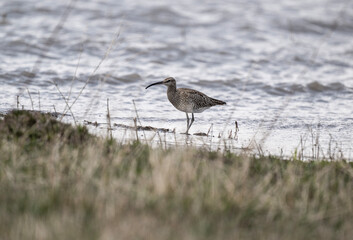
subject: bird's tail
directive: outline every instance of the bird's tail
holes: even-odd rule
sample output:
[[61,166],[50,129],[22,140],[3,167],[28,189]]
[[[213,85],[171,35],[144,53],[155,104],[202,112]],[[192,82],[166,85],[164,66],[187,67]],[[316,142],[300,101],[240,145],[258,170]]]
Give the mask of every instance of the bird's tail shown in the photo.
[[225,105],[226,103],[226,102],[216,99],[212,98],[212,104],[217,105]]

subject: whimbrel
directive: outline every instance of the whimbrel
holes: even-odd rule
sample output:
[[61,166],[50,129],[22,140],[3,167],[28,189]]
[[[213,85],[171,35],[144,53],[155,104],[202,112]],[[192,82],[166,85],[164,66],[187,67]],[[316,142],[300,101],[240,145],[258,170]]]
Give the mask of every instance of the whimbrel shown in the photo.
[[[194,113],[200,113],[209,108],[216,105],[223,105],[227,103],[210,97],[209,97],[203,93],[192,89],[184,88],[176,88],[176,80],[172,77],[168,77],[162,81],[151,84],[146,87],[146,89],[154,85],[162,84],[168,87],[167,91],[167,95],[169,100],[175,108],[181,111],[186,113],[187,123],[187,129],[185,133],[187,135],[190,128],[194,121]],[[188,113],[192,113],[191,123],[189,118]]]

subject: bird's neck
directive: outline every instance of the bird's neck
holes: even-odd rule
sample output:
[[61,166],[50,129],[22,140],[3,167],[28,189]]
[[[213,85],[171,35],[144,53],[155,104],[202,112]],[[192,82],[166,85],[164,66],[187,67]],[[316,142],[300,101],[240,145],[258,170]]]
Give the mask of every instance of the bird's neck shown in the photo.
[[176,85],[169,85],[167,91],[168,93],[172,93],[176,92]]

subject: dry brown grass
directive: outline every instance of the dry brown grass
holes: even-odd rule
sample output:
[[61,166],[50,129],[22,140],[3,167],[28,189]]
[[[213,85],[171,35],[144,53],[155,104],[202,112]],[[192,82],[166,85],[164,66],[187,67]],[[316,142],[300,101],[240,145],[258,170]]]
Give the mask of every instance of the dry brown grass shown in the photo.
[[[214,152],[192,147],[182,147],[166,149],[155,148],[136,142],[123,145],[111,139],[103,139],[90,136],[84,127],[74,128],[51,119],[48,115],[19,111],[15,111],[0,121],[1,142],[0,149],[0,239],[235,239],[239,238],[256,239],[349,239],[353,232],[353,165],[342,160],[330,162],[319,161],[311,162],[288,160],[281,160],[276,157],[256,157],[245,154],[236,155],[228,152]],[[16,136],[14,129],[20,129],[24,134]],[[33,136],[35,132],[41,133]]]

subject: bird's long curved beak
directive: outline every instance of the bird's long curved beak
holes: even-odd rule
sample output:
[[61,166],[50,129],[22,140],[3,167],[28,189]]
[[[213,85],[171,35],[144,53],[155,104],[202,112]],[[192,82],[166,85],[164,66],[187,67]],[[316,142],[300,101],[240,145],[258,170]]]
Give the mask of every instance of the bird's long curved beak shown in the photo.
[[163,81],[159,81],[161,82],[157,82],[149,85],[144,89],[146,89],[154,85],[163,84]]

